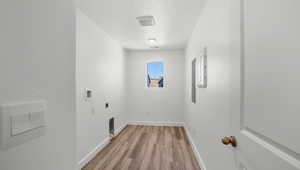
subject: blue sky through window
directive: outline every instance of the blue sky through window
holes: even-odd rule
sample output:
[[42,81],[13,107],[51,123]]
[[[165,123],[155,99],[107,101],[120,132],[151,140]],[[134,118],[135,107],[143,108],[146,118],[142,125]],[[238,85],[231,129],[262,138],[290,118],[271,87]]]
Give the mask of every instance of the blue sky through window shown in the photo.
[[163,63],[161,62],[150,62],[152,63],[148,63],[147,66],[147,72],[150,77],[150,79],[161,79],[159,78],[163,77]]

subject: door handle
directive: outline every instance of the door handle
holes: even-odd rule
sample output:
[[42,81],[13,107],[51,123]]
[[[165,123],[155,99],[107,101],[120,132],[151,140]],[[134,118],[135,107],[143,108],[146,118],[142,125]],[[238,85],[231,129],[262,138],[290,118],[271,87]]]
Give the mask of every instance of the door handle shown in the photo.
[[222,143],[225,145],[229,145],[230,143],[233,147],[237,147],[237,142],[235,137],[233,136],[229,136],[231,137],[225,137],[222,139]]

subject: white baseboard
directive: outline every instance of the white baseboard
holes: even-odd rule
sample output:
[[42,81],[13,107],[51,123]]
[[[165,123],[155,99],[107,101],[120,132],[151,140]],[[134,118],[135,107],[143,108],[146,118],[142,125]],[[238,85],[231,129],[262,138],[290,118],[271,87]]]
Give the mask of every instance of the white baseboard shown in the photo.
[[129,124],[125,123],[119,127],[115,132],[115,136],[116,136]]
[[200,155],[200,154],[192,138],[186,125],[187,124],[184,124],[184,128],[186,132],[190,142],[192,146],[192,151],[193,149],[194,154],[196,157],[196,158],[201,170],[207,170],[207,169],[201,156]]
[[[98,145],[82,159],[78,162],[78,169],[80,170],[82,168],[98,154],[96,153],[98,153],[110,143],[110,137],[108,136]],[[118,128],[115,132],[115,136],[117,136],[127,125],[126,123],[124,124]]]
[[160,122],[144,121],[130,121],[129,120],[128,125],[137,125],[152,126],[184,126],[184,122]]
[[98,151],[99,152],[110,143],[110,137],[107,137],[98,145],[82,159],[78,162],[78,169],[80,170],[82,168],[97,155]]

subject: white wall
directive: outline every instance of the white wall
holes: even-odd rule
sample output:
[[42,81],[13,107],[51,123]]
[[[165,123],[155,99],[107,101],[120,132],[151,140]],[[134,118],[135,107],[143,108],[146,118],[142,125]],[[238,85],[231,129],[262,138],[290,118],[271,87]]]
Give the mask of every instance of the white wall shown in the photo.
[[[231,170],[235,169],[234,166],[233,155],[230,148],[221,144],[221,138],[225,136],[231,135],[230,116],[230,93],[229,83],[230,46],[230,0],[218,1],[220,0],[208,0],[201,14],[198,22],[188,44],[186,51],[186,86],[185,109],[185,115],[184,115],[186,123],[199,151],[207,169],[210,170]],[[190,99],[191,75],[191,62],[194,56],[199,56],[200,48],[207,45],[208,51],[208,88],[206,89],[197,88],[197,103],[193,104]]]
[[[184,84],[184,52],[179,50],[177,51],[161,51],[128,51],[126,59],[127,66],[126,82],[127,88],[126,90],[127,112],[131,121],[177,122],[182,122],[183,120]],[[164,88],[146,88],[147,62],[162,61],[164,64],[164,72],[165,76],[164,83]]]
[[12,0],[2,0],[0,3],[0,18],[1,22],[0,33],[0,75],[1,79],[0,88],[0,104],[14,102],[43,99],[48,102],[47,129],[46,135],[30,141],[26,143],[7,150],[0,150],[0,170],[71,170],[75,169],[76,162],[75,145],[75,39],[75,14],[73,1],[69,0],[53,0],[49,1],[31,0],[22,1]]
[[[125,120],[123,104],[124,90],[124,77],[125,71],[123,50],[119,44],[115,41],[97,25],[80,10],[77,8],[77,34],[77,98],[77,160],[80,161],[99,144],[109,135],[108,130],[108,119],[112,117],[116,117],[116,128],[118,128],[125,123],[124,120]],[[84,94],[86,88],[91,89],[93,92],[91,101],[85,101]],[[105,109],[105,102],[109,102],[110,106],[110,109]]]

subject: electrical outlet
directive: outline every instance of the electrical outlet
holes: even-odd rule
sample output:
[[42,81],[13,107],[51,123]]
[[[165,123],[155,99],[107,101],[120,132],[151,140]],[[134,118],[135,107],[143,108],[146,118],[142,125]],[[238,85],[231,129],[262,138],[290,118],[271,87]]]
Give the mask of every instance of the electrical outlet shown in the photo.
[[106,101],[105,106],[106,109],[109,108],[109,103],[107,102]]
[[91,89],[87,89],[86,87],[85,92],[85,101],[91,101],[92,97],[92,90]]

